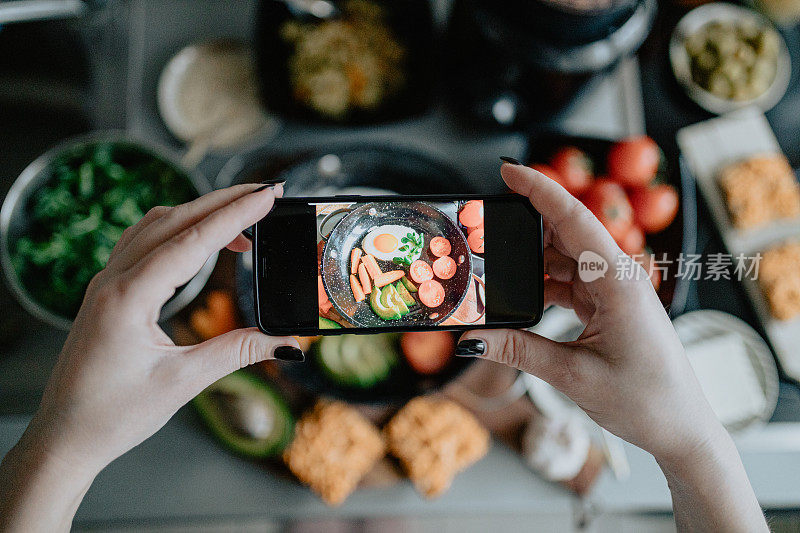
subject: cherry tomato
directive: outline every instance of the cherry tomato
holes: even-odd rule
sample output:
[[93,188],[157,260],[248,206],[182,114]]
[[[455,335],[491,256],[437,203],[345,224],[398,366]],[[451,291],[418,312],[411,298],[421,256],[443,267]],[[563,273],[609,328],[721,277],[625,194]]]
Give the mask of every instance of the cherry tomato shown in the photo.
[[649,184],[656,175],[661,157],[658,145],[650,138],[645,135],[624,140],[614,144],[608,154],[607,161],[607,171],[610,177],[619,183],[627,187],[644,186]]
[[606,178],[602,178],[594,181],[591,187],[581,198],[583,202],[596,216],[617,242],[621,240],[632,224],[633,216],[632,209],[624,190],[619,184]]
[[434,260],[432,267],[435,275],[439,278],[445,280],[452,278],[456,274],[457,266],[455,260],[448,256],[444,256]]
[[633,223],[630,227],[617,242],[623,252],[632,256],[643,252],[645,244],[645,237],[642,229]]
[[409,268],[409,274],[413,281],[419,284],[425,281],[431,280],[433,277],[433,271],[430,265],[424,261],[418,260],[413,262]]
[[437,307],[443,303],[445,295],[444,287],[437,281],[431,279],[420,284],[418,289],[418,293],[421,303],[427,307],[432,308]]
[[679,205],[678,195],[674,187],[664,184],[652,186],[636,188],[631,191],[629,196],[636,223],[647,233],[656,233],[662,231],[671,224],[677,213]]
[[400,345],[408,363],[415,372],[426,375],[435,374],[444,369],[453,357],[454,341],[452,334],[442,331],[433,332],[408,332],[401,335]]
[[470,200],[464,204],[459,214],[459,220],[461,224],[468,228],[472,228],[476,227],[482,223],[484,219],[484,209],[482,200]]
[[438,236],[431,239],[429,246],[434,256],[440,257],[449,255],[452,249],[450,241],[443,237]]
[[467,241],[470,248],[473,252],[482,254],[484,251],[484,228],[476,228],[469,233]]
[[592,162],[586,153],[573,146],[566,146],[559,149],[551,158],[550,165],[563,180],[559,182],[567,191],[576,196],[580,195],[588,189],[592,182],[593,170]]

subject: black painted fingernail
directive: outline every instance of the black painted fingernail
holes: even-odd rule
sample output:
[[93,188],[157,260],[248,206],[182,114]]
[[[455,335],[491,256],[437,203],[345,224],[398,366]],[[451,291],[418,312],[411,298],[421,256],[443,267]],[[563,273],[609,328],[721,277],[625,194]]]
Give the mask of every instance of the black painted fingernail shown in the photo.
[[253,233],[251,228],[247,228],[241,232],[247,239],[252,241],[253,239]]
[[517,159],[507,156],[500,156],[500,160],[506,163],[508,163],[514,165],[521,165],[521,164]]
[[456,348],[455,353],[456,356],[465,357],[471,357],[483,355],[485,353],[486,347],[485,343],[481,340],[477,339],[467,339],[459,342]]
[[262,181],[261,183],[270,186],[272,186],[286,183],[286,179],[282,178],[277,178],[275,179]]
[[274,355],[275,359],[284,361],[288,361],[301,362],[305,360],[305,356],[303,352],[298,348],[291,346],[280,346],[274,349]]
[[263,181],[261,186],[250,192],[252,193],[256,193],[275,186],[283,184],[287,181],[284,179],[276,179],[274,180],[269,180]]

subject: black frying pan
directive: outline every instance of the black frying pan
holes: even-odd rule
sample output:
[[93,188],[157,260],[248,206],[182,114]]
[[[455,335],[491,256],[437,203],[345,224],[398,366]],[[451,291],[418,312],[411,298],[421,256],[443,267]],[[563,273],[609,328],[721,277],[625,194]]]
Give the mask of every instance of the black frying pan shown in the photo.
[[[427,203],[419,202],[398,203],[392,202],[375,202],[361,205],[352,210],[337,223],[329,235],[322,237],[326,240],[321,261],[321,272],[323,284],[330,300],[336,310],[355,326],[363,327],[408,326],[429,326],[439,324],[450,316],[463,302],[473,278],[481,282],[472,272],[472,258],[465,236],[453,220],[438,209]],[[399,320],[383,320],[372,311],[367,300],[356,303],[350,285],[350,254],[353,248],[362,246],[362,238],[374,227],[390,224],[406,226],[424,235],[424,246],[420,259],[432,263],[436,258],[430,251],[428,244],[433,237],[442,236],[450,241],[452,248],[450,255],[458,265],[455,275],[450,280],[438,280],[445,289],[445,301],[436,308],[428,308],[420,304],[411,308],[411,312]],[[403,268],[389,261],[377,260],[383,272]],[[326,219],[319,225],[324,228]]]

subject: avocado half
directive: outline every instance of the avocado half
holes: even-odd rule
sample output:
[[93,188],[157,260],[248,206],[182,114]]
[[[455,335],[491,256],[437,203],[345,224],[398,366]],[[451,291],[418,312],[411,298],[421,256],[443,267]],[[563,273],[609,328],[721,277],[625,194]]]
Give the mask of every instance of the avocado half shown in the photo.
[[294,419],[285,401],[267,382],[244,370],[239,370],[215,382],[194,398],[193,403],[206,425],[220,442],[234,452],[247,457],[256,458],[267,458],[279,455],[292,439],[294,427]]

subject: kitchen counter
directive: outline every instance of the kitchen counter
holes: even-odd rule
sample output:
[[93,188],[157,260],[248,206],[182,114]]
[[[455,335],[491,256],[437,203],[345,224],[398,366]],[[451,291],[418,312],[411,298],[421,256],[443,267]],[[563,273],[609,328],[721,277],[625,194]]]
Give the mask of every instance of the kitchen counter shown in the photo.
[[[186,524],[223,520],[266,520],[276,523],[330,519],[372,521],[401,516],[527,514],[544,517],[566,528],[571,523],[573,513],[584,507],[565,490],[532,474],[515,452],[495,441],[487,457],[457,477],[451,489],[439,499],[430,502],[422,499],[407,481],[387,488],[358,489],[339,509],[325,507],[316,496],[292,480],[278,477],[267,469],[225,453],[203,428],[192,409],[183,409],[158,433],[110,465],[97,477],[78,511],[75,523],[78,527],[122,525],[131,523]],[[800,468],[800,431],[793,424],[774,423],[738,437],[737,444],[759,501],[768,509],[796,508],[800,498],[800,484],[795,482]],[[627,443],[625,449],[631,465],[631,478],[618,482],[608,471],[604,472],[589,498],[594,513],[665,512],[672,508],[666,482],[652,456]],[[3,417],[0,421],[0,455],[4,455],[22,433],[28,421],[28,417]]]

